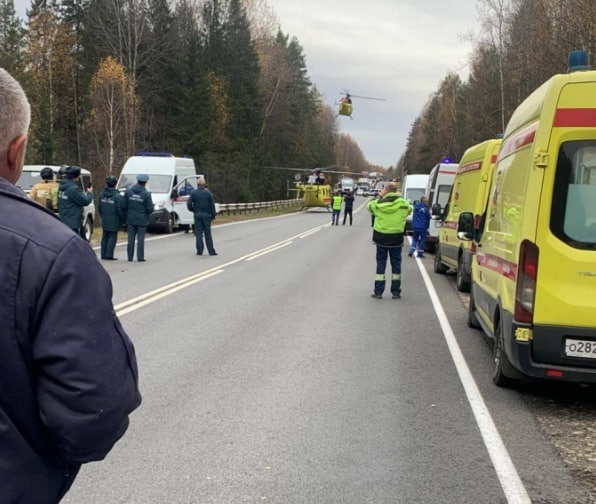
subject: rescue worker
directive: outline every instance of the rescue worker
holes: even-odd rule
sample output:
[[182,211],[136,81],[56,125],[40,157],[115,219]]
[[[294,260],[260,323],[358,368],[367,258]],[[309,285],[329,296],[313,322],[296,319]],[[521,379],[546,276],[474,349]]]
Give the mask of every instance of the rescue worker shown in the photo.
[[[211,230],[211,222],[216,218],[216,212],[213,194],[206,188],[206,183],[205,179],[201,178],[197,180],[197,189],[192,192],[187,202],[187,207],[194,215],[194,227],[196,239],[196,254],[201,256],[206,245],[209,255],[213,256],[218,255],[214,248]],[[205,243],[203,244],[203,234]]]
[[64,179],[60,181],[58,197],[58,211],[60,219],[77,234],[82,236],[82,221],[83,213],[82,209],[93,201],[93,197],[92,186],[85,191],[78,184],[81,171],[79,167],[73,166],[67,166],[64,170]]
[[428,207],[428,197],[422,196],[420,200],[415,203],[413,212],[412,223],[412,228],[413,232],[411,245],[408,254],[411,258],[417,250],[417,258],[424,258],[425,244],[431,219],[431,213]]
[[397,184],[393,182],[388,182],[381,191],[379,199],[371,200],[367,205],[367,210],[375,217],[373,228],[373,241],[376,245],[376,274],[374,284],[374,291],[371,297],[381,299],[386,285],[385,274],[388,256],[390,260],[392,274],[390,288],[393,299],[399,299],[401,295],[401,255],[404,237],[406,218],[412,211],[412,207],[409,202],[397,193]]
[[332,221],[331,225],[339,225],[339,219],[341,211],[342,203],[343,198],[340,192],[336,190],[332,197]]
[[124,205],[123,199],[119,192],[116,188],[117,180],[116,176],[111,175],[105,178],[106,186],[100,194],[98,209],[101,219],[102,229],[101,248],[100,256],[102,260],[118,260],[114,256],[114,252],[118,233],[124,221],[123,205]]
[[27,197],[15,186],[22,172],[30,117],[30,107],[22,87],[4,69],[0,69],[0,121],[2,125],[0,167],[0,270],[3,279],[0,295],[0,421],[0,502],[4,504],[57,504],[73,484],[82,464],[104,459],[129,426],[129,414],[139,406],[138,373],[134,347],[117,317],[112,302],[112,285],[109,275],[99,266],[96,255],[89,246],[70,232],[53,214]]
[[352,224],[352,220],[353,204],[355,199],[353,193],[354,192],[349,192],[344,198],[344,210],[343,225],[345,225],[347,216],[349,215],[349,221],[350,227]]
[[56,213],[58,210],[58,199],[59,183],[54,180],[54,171],[49,167],[45,167],[40,170],[40,175],[41,181],[34,185],[31,190],[29,195],[31,199],[38,202],[39,204]]
[[144,243],[147,227],[149,222],[148,219],[152,212],[154,207],[151,195],[145,186],[149,178],[147,174],[139,174],[136,178],[138,183],[131,187],[125,192],[124,201],[124,208],[126,215],[126,220],[128,236],[127,251],[128,262],[133,261],[136,239],[137,245],[137,258],[138,262],[145,262],[144,251]]

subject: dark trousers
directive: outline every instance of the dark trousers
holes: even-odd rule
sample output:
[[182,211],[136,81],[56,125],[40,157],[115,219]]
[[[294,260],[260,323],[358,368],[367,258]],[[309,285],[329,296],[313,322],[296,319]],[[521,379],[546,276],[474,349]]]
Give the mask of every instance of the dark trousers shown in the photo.
[[128,260],[132,261],[134,257],[135,243],[135,238],[137,242],[137,260],[140,261],[144,260],[144,240],[146,234],[147,226],[133,225],[128,224],[127,227],[128,234],[127,253]]
[[344,210],[343,225],[345,225],[347,216],[349,215],[349,224],[352,225],[352,208],[345,208]]
[[402,247],[385,247],[377,245],[376,248],[376,272],[374,286],[374,293],[381,296],[385,289],[386,283],[385,273],[387,264],[387,258],[389,257],[392,272],[390,288],[392,295],[399,296],[401,293],[401,259]]
[[115,247],[117,240],[117,231],[111,231],[103,230],[102,234],[101,243],[101,253],[100,255],[101,259],[109,259],[114,258],[114,253]]
[[194,228],[196,239],[196,251],[200,254],[204,252],[203,237],[204,236],[205,245],[210,255],[214,255],[216,253],[214,248],[211,230],[211,216],[207,214],[194,215]]
[[340,216],[341,210],[332,209],[332,225],[338,225]]

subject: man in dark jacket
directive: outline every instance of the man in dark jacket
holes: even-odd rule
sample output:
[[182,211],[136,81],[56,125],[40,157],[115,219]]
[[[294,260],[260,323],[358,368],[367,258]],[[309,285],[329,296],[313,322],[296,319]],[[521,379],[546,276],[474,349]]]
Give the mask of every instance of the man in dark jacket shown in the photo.
[[125,432],[129,422],[128,416],[142,402],[137,385],[138,375],[134,348],[113,311],[111,281],[90,247],[61,223],[53,213],[30,200],[15,184],[22,172],[30,113],[28,101],[21,87],[4,69],[0,69],[0,121],[3,126],[0,151],[5,153],[0,159],[0,283],[0,352],[2,359],[0,369],[0,502],[14,504],[57,504],[68,490],[83,463],[103,459]]
[[213,243],[211,229],[211,221],[215,219],[216,213],[213,194],[205,187],[206,181],[201,177],[197,183],[197,189],[192,192],[187,202],[187,207],[194,215],[194,226],[196,238],[196,255],[202,255],[204,250],[203,237],[204,236],[205,242],[209,255],[217,255]]
[[344,210],[343,225],[345,225],[347,216],[349,215],[349,224],[352,225],[352,221],[353,205],[355,199],[353,193],[354,192],[349,192],[344,198]]
[[80,235],[82,226],[82,218],[83,214],[82,209],[93,201],[93,194],[91,188],[84,192],[78,183],[81,171],[79,167],[73,166],[69,166],[64,170],[65,178],[60,181],[58,197],[58,212],[61,220],[76,233]]
[[106,186],[100,194],[98,211],[101,217],[102,228],[101,251],[100,258],[106,260],[118,260],[114,256],[115,245],[116,245],[118,232],[124,220],[123,205],[123,201],[122,197],[116,188],[117,178],[109,175],[106,179]]
[[125,194],[124,200],[124,206],[126,214],[126,220],[128,235],[127,251],[128,261],[132,261],[134,256],[135,244],[135,239],[137,242],[137,259],[140,263],[145,261],[144,254],[144,241],[148,224],[148,217],[153,211],[154,207],[151,195],[145,186],[149,178],[146,174],[139,174],[137,177],[137,183],[128,189]]
[[411,245],[408,254],[411,258],[417,250],[417,257],[424,258],[425,244],[431,219],[431,214],[428,205],[428,199],[424,195],[414,206],[412,221],[413,232]]

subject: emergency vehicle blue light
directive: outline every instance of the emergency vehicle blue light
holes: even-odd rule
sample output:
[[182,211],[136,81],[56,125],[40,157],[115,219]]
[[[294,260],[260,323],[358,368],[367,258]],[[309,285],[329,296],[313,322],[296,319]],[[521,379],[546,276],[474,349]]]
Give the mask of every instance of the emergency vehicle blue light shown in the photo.
[[580,50],[576,51],[570,51],[568,58],[568,72],[578,71],[583,70],[589,70],[588,55],[586,51]]
[[166,152],[157,152],[141,151],[136,153],[137,156],[145,156],[164,157],[172,157],[173,155],[172,153]]
[[495,135],[495,138],[499,139],[503,139],[504,138],[504,134],[503,133],[499,133]]
[[452,162],[450,157],[445,157],[442,162],[443,163],[444,163],[448,164]]

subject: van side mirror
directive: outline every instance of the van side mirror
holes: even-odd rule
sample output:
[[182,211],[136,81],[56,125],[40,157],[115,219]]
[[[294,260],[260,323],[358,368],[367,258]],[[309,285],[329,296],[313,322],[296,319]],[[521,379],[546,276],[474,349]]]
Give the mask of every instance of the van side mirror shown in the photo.
[[464,212],[459,215],[457,230],[457,235],[460,240],[470,241],[473,240],[474,234],[474,218],[473,213],[469,212]]
[[433,205],[431,209],[431,213],[432,217],[437,218],[442,218],[442,209],[440,204],[437,203]]
[[177,189],[172,189],[171,194],[171,199],[175,199],[178,198],[178,193]]

